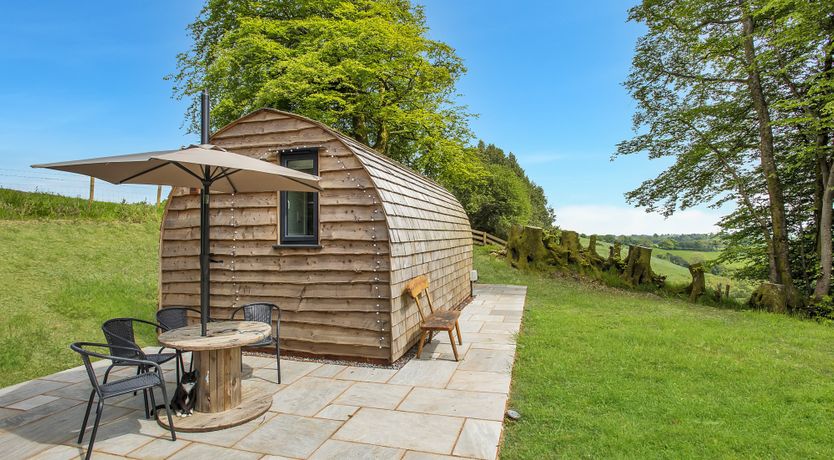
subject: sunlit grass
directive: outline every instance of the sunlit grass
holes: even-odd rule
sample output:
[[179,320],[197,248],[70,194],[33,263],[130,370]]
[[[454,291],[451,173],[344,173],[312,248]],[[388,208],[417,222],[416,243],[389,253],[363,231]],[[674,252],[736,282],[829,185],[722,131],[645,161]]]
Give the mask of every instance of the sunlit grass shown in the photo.
[[476,265],[483,283],[525,284],[529,289],[513,378],[510,406],[522,414],[521,421],[507,423],[501,454],[503,458],[729,458],[834,458],[834,447],[827,428],[834,415],[834,328],[782,315],[722,309],[659,298],[655,296],[585,285],[548,276],[522,274],[480,248],[476,248]]
[[[157,287],[158,223],[122,223],[102,221],[0,221],[0,306],[0,387],[79,365],[81,360],[67,347],[71,342],[81,340],[104,341],[99,325],[108,318],[127,316],[151,319],[156,309]],[[140,342],[150,343],[154,336],[153,330],[139,330]]]

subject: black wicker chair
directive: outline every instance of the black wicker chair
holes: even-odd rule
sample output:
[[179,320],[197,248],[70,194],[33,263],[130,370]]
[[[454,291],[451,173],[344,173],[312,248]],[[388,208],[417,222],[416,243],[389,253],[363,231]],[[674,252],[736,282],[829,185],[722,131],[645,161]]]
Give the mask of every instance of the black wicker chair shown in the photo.
[[[173,307],[164,307],[156,312],[156,319],[158,324],[163,331],[167,331],[184,327],[189,325],[188,320],[189,312],[194,313],[200,318],[201,312],[195,308],[175,306]],[[181,370],[185,371],[182,355],[181,353],[179,359]],[[189,370],[193,364],[193,360]]]
[[156,313],[156,319],[158,324],[165,331],[184,327],[189,325],[188,320],[188,313],[190,312],[195,314],[199,319],[201,312],[195,308],[175,306],[173,307],[166,307],[159,309]]
[[[71,349],[80,354],[93,389],[92,389],[78,439],[78,444],[82,443],[93,402],[97,395],[98,400],[96,414],[85,459],[90,459],[92,453],[96,435],[106,399],[140,391],[150,395],[151,405],[156,406],[153,390],[156,386],[161,389],[172,441],[176,441],[176,435],[170,409],[169,402],[162,371],[158,363],[145,359],[145,355],[139,350],[137,354],[133,347],[123,347],[111,344],[101,344],[86,342],[77,342],[70,345]],[[143,372],[137,375],[107,383],[100,384],[90,361],[92,357],[127,363],[138,368],[150,369],[150,372]],[[122,354],[117,356],[91,351],[90,348],[117,350]],[[127,358],[125,354],[130,354],[137,357]]]
[[230,316],[230,320],[234,320],[236,315],[242,310],[245,321],[254,321],[261,322],[272,325],[273,312],[277,312],[275,335],[270,337],[259,343],[248,345],[251,347],[264,347],[272,345],[274,342],[275,347],[277,370],[278,384],[281,384],[280,355],[280,345],[279,341],[280,333],[280,310],[276,305],[267,303],[253,303],[239,307],[233,311]]
[[[174,359],[179,355],[179,351],[172,353],[162,353],[165,347],[160,348],[159,353],[147,354],[143,353],[140,347],[135,343],[134,324],[142,324],[151,326],[158,330],[163,329],[159,324],[135,318],[116,318],[105,321],[102,325],[102,330],[108,343],[111,347],[110,354],[115,357],[105,373],[103,379],[103,383],[107,383],[109,374],[114,367],[136,367],[138,375],[150,369],[146,366],[138,365],[133,362],[137,359],[162,364]],[[145,391],[145,409],[146,417],[150,418],[150,411],[148,405],[147,391]],[[177,383],[180,379],[180,365],[176,366]]]

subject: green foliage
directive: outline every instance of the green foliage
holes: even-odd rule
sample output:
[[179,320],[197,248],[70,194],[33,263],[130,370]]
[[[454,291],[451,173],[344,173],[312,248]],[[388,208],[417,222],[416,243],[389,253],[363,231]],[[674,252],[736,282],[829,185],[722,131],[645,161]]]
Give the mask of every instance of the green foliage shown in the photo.
[[529,179],[513,154],[508,155],[501,149],[492,144],[487,145],[481,140],[477,147],[470,149],[478,160],[484,165],[485,174],[480,180],[471,182],[451,182],[446,185],[459,199],[470,218],[472,227],[506,238],[510,227],[514,224],[538,226],[547,229],[552,229],[556,214],[547,203],[547,199],[542,188]]
[[834,324],[834,298],[831,296],[823,296],[823,297],[811,303],[806,310],[809,317],[823,323],[830,324],[828,325]]
[[67,197],[46,193],[32,193],[0,188],[0,219],[7,220],[28,220],[32,219],[47,220],[61,219],[88,220],[131,223],[159,223],[163,207],[158,207],[144,203],[129,204],[125,203],[112,203],[95,201],[91,204],[85,199]]
[[[512,154],[508,156],[493,146],[466,147],[472,136],[467,123],[471,115],[455,101],[455,85],[466,69],[450,45],[428,38],[424,10],[407,0],[247,0],[210,0],[190,28],[194,42],[191,50],[178,56],[178,72],[171,76],[177,98],[191,97],[208,88],[212,101],[212,123],[215,129],[263,106],[294,112],[328,124],[380,152],[432,178],[451,190],[463,203],[475,227],[504,236],[510,223],[529,223],[545,227],[552,227],[553,217],[542,188],[530,181]],[[197,129],[199,114],[196,97],[187,114],[192,131]]]
[[483,283],[527,285],[527,302],[518,342],[509,407],[522,413],[521,421],[506,423],[501,449],[501,459],[544,458],[748,458],[753,457],[806,458],[832,457],[834,450],[827,431],[818,428],[829,423],[834,394],[833,328],[787,316],[757,312],[714,308],[643,294],[633,293],[514,270],[504,261],[491,256],[486,248],[475,247],[475,265]]
[[485,230],[505,239],[511,226],[516,223],[529,221],[531,213],[531,203],[524,182],[513,173],[509,168],[499,165],[487,165],[487,173],[483,181],[483,187],[462,199],[473,228]]
[[[370,0],[330,1],[309,0],[259,1],[210,0],[190,28],[194,43],[190,51],[179,56],[179,72],[173,76],[176,96],[191,97],[204,88],[209,90],[213,102],[212,121],[214,127],[220,127],[255,109],[271,107],[298,113],[330,125],[382,153],[442,182],[476,179],[480,174],[479,165],[464,147],[470,136],[467,122],[470,115],[454,101],[456,81],[466,71],[462,61],[447,44],[428,39],[423,9],[404,0]],[[195,101],[189,112],[192,129],[197,128],[198,108]]]

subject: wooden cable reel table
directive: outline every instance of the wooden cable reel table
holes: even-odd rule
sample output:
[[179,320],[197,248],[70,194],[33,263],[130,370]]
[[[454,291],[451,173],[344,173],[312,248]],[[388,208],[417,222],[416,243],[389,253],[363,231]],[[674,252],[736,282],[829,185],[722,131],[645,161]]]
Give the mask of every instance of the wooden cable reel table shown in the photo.
[[[191,432],[212,431],[236,426],[247,422],[263,414],[271,407],[272,397],[255,390],[242,389],[241,374],[242,347],[262,342],[272,335],[271,325],[259,322],[245,321],[221,321],[207,323],[207,336],[201,336],[201,326],[198,324],[168,331],[159,335],[158,341],[167,347],[192,352],[192,362],[198,373],[197,393],[193,415],[189,417],[173,417],[176,431]],[[157,411],[157,422],[168,429],[168,421],[164,411]]]

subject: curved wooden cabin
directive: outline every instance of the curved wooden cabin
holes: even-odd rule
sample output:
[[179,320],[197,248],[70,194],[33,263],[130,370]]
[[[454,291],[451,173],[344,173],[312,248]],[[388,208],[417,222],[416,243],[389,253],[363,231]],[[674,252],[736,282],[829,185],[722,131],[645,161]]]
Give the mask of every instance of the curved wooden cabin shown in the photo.
[[[269,193],[212,194],[211,217],[212,285],[211,305],[213,318],[227,318],[232,308],[250,302],[265,301],[277,304],[282,311],[281,330],[282,349],[297,353],[388,362],[398,359],[416,342],[419,335],[419,318],[415,303],[402,294],[406,281],[421,274],[428,275],[435,304],[454,307],[470,297],[469,275],[472,265],[472,238],[468,218],[458,201],[443,187],[322,124],[300,116],[264,108],[239,119],[215,133],[211,142],[232,151],[320,174],[323,191],[317,195]],[[175,189],[168,202],[162,226],[160,252],[160,306],[199,306],[199,194],[187,189]]]

